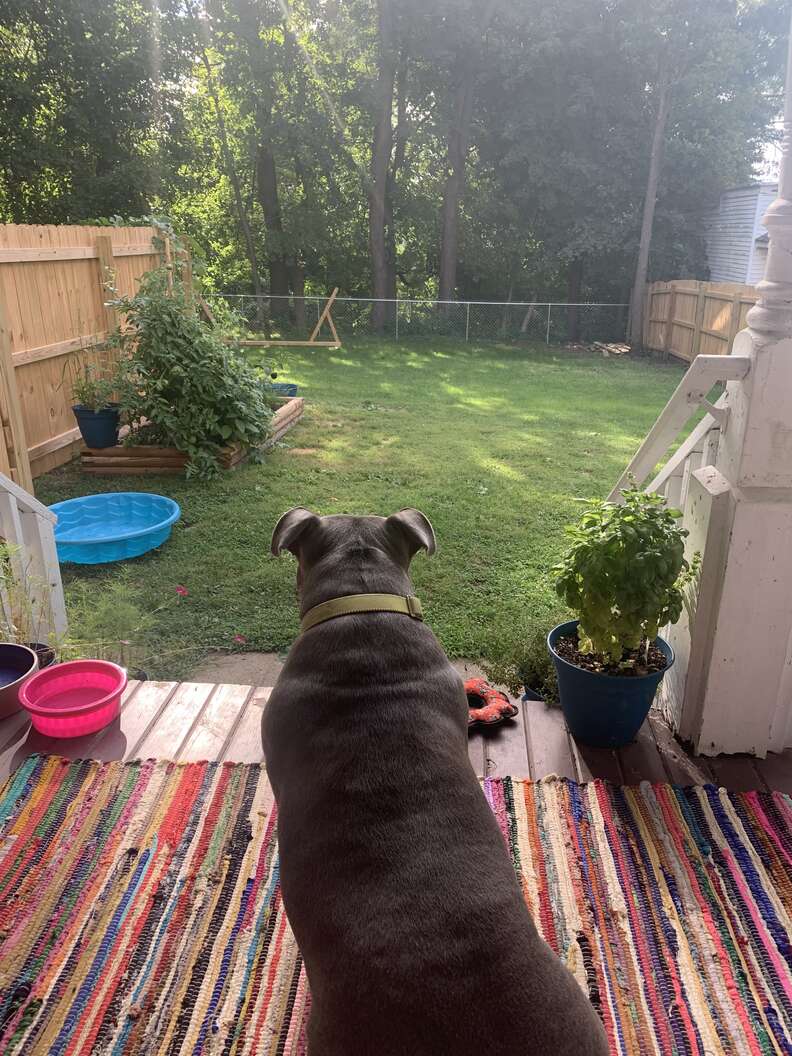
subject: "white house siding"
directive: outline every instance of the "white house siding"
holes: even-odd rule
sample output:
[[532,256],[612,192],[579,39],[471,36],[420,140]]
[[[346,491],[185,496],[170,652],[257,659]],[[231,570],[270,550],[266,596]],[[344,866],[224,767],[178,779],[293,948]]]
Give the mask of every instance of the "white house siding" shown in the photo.
[[757,198],[757,208],[754,234],[753,251],[748,271],[747,284],[754,285],[763,278],[767,252],[767,233],[762,223],[762,219],[766,211],[775,198],[777,191],[777,184],[764,184],[760,186]]
[[719,207],[706,218],[706,232],[707,252],[711,281],[720,282],[752,283],[761,278],[764,261],[761,246],[756,253],[755,241],[765,232],[760,221],[767,207],[776,195],[776,184],[756,184],[726,191],[721,196]]

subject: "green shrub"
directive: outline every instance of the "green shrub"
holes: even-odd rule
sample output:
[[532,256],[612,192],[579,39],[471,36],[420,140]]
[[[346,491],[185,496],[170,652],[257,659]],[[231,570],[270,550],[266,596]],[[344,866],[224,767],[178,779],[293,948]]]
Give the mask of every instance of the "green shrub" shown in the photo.
[[495,684],[504,686],[514,695],[519,695],[523,688],[534,691],[547,703],[554,703],[558,701],[558,693],[556,673],[548,652],[546,642],[547,627],[533,626],[520,636],[519,641],[510,643],[499,659],[483,662],[483,667],[488,678]]
[[678,621],[684,602],[684,589],[696,575],[698,558],[690,566],[684,557],[684,539],[688,533],[679,526],[680,511],[666,508],[663,496],[647,493],[634,486],[623,491],[623,504],[591,500],[578,525],[566,528],[572,544],[562,561],[554,567],[557,593],[579,618],[579,648],[584,653],[599,653],[617,664],[627,651],[639,648],[643,641],[653,642],[661,626]]
[[272,416],[263,376],[247,364],[243,357],[224,343],[217,331],[202,321],[169,268],[164,267],[144,275],[137,296],[118,300],[113,305],[126,315],[125,324],[116,336],[124,353],[125,378],[119,396],[132,428],[127,443],[147,443],[174,446],[188,454],[187,476],[209,478],[218,472],[217,458],[222,448],[234,442],[255,450],[267,437]]

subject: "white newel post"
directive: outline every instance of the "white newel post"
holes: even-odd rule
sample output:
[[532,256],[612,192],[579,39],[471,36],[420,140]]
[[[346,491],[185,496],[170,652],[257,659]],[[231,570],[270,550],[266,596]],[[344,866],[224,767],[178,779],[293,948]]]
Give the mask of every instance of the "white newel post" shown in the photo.
[[736,338],[732,354],[751,357],[751,368],[743,381],[728,382],[725,400],[729,414],[722,426],[715,465],[692,473],[685,511],[690,548],[704,551],[698,610],[689,635],[685,618],[671,635],[681,652],[679,669],[668,685],[672,697],[676,688],[678,733],[703,754],[746,752],[760,756],[792,745],[792,157],[792,39],[791,35],[785,100],[784,141],[778,196],[764,218],[770,240],[764,280],[759,284],[760,300],[747,315],[747,327]]

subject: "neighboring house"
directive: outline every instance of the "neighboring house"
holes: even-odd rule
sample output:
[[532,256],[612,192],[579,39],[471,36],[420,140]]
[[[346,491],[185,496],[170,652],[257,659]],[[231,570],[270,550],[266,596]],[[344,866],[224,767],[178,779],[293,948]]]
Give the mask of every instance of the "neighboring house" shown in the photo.
[[754,285],[762,278],[767,254],[767,234],[761,222],[765,212],[776,196],[777,183],[756,183],[724,191],[721,195],[719,207],[705,218],[707,255],[710,272],[710,281],[739,283]]

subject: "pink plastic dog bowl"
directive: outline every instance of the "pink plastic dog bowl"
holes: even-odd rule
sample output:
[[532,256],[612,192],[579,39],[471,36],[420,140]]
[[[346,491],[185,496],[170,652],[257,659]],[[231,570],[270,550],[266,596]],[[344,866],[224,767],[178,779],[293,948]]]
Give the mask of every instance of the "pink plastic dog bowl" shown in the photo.
[[122,668],[108,661],[87,659],[67,662],[41,670],[22,686],[19,696],[23,706],[30,714],[33,727],[44,735],[59,738],[79,737],[98,731],[114,720],[119,715],[121,696],[127,684],[127,674]]

